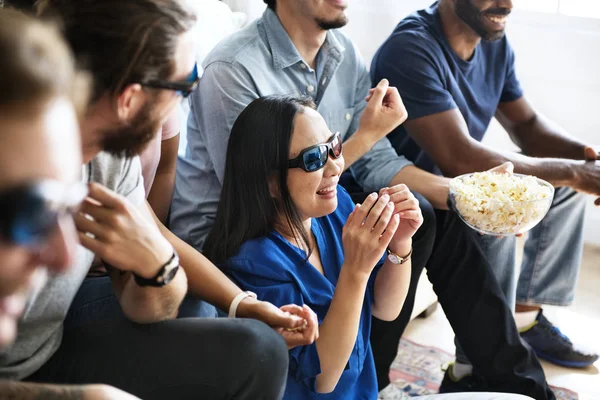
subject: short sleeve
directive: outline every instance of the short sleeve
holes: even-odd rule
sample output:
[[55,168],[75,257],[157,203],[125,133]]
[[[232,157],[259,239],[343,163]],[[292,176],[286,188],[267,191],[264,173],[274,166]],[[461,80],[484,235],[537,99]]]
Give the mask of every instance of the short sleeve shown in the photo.
[[167,140],[173,138],[179,134],[181,127],[180,115],[179,111],[179,107],[175,107],[165,122],[162,127],[161,140]]
[[450,110],[457,107],[450,92],[445,88],[442,69],[439,64],[443,57],[440,49],[435,47],[431,40],[424,33],[418,32],[402,32],[395,35],[388,40],[374,60],[372,67],[373,78],[376,80],[385,78],[389,80],[391,85],[397,87],[399,91],[407,110],[409,119],[414,119]]
[[523,91],[521,87],[520,83],[516,75],[515,64],[515,55],[513,50],[505,37],[506,43],[506,54],[507,66],[505,82],[501,96],[500,102],[509,102],[517,100],[523,96]]
[[140,160],[138,156],[124,160],[123,167],[116,191],[121,195],[128,199],[131,203],[137,206],[145,201],[145,193]]
[[[256,293],[259,300],[270,302],[278,307],[289,304],[294,304],[302,306],[305,302],[301,293],[293,282],[285,280],[277,276],[266,276],[266,272],[274,268],[263,266],[247,260],[238,260],[234,262],[228,262],[223,269],[244,290],[248,290]],[[314,393],[316,393],[316,378],[321,372],[319,355],[315,343],[307,346],[299,346],[290,350],[289,373],[296,381],[303,384]],[[256,271],[255,274],[249,271]]]

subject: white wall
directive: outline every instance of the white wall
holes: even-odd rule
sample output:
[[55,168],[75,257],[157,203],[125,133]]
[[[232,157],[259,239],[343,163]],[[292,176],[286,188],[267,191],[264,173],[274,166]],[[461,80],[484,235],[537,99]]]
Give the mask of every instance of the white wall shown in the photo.
[[[516,54],[518,75],[528,98],[540,112],[550,117],[573,134],[592,144],[600,144],[600,86],[600,19],[588,19],[545,14],[515,10],[510,18],[507,33]],[[345,30],[357,45],[369,65],[372,57],[379,46],[387,37],[401,19],[412,11],[429,6],[433,0],[350,0],[348,14],[350,21]],[[594,206],[590,198],[585,229],[586,241],[600,244],[600,208]],[[494,120],[484,142],[497,148],[508,149],[515,148],[506,134]],[[261,0],[228,0],[235,6],[248,13],[250,20],[259,17],[265,7]]]

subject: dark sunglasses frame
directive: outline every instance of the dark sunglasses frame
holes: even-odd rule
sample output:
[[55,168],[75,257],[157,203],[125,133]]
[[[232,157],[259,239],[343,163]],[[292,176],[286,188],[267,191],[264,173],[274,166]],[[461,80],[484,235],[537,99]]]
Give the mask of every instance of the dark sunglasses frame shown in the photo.
[[185,98],[189,97],[190,94],[195,90],[198,85],[200,79],[197,64],[195,64],[193,70],[187,78],[183,81],[154,80],[149,81],[140,83],[143,86],[156,89],[163,89],[175,91],[180,95]]
[[[288,168],[301,168],[307,172],[314,172],[323,168],[326,164],[330,154],[335,160],[342,156],[342,149],[343,145],[340,132],[336,132],[326,143],[318,144],[302,150],[298,156],[288,161]],[[325,148],[327,151],[321,151],[319,161],[322,163],[315,169],[309,169],[306,164],[304,158],[305,154],[312,151],[317,148]],[[339,142],[339,154],[336,155],[333,143],[337,139]],[[324,153],[327,157],[323,158]]]
[[0,192],[0,239],[16,245],[25,246],[35,246],[47,239],[57,226],[62,216],[75,214],[88,194],[88,188],[85,183],[79,182],[69,185],[53,180],[43,180],[20,185]]

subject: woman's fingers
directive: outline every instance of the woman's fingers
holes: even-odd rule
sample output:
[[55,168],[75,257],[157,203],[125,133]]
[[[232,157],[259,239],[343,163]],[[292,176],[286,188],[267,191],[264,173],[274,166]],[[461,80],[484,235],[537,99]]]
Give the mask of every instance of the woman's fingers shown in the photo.
[[403,211],[397,214],[403,219],[418,221],[420,221],[422,217],[421,212],[418,210],[411,210],[407,211]]
[[377,200],[377,193],[371,193],[365,200],[363,204],[359,205],[355,210],[353,214],[352,220],[350,224],[347,223],[348,226],[355,228],[360,228],[367,217],[369,212]]
[[396,213],[399,213],[412,210],[418,210],[419,208],[419,203],[417,199],[411,195],[409,198],[398,203],[396,203],[395,210]]
[[368,230],[374,229],[377,222],[380,218],[391,197],[387,194],[385,194],[380,197],[375,205],[371,209],[366,219],[365,224],[365,228],[370,229]]
[[400,216],[396,213],[392,218],[386,229],[379,239],[380,244],[383,249],[387,248],[394,235],[395,234],[400,222]]
[[373,233],[376,237],[380,237],[384,232],[389,224],[391,219],[394,212],[394,205],[392,202],[388,202],[385,207],[385,208],[375,226],[373,229]]

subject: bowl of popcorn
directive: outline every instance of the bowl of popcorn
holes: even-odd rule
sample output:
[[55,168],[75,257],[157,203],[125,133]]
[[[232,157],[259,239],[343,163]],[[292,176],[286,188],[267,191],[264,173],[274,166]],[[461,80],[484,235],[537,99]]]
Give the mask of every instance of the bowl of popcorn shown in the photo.
[[492,172],[479,172],[458,176],[450,181],[450,192],[449,197],[450,205],[467,225],[481,233],[497,236],[505,236],[523,233],[531,229],[540,222],[549,210],[554,194],[554,188],[550,183],[533,176]]

